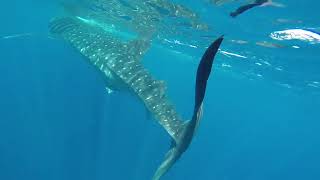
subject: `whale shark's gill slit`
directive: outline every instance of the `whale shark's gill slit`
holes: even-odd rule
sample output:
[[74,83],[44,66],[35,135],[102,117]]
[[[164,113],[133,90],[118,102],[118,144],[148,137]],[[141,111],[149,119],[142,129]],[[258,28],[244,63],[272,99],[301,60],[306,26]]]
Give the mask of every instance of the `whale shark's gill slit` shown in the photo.
[[68,17],[55,19],[49,25],[51,34],[62,37],[66,41],[68,42],[83,55],[111,82],[115,82],[114,78],[121,82],[126,87],[132,90],[144,103],[146,107],[154,117],[163,127],[173,139],[174,141],[178,141],[179,133],[184,125],[181,117],[177,113],[174,107],[170,102],[165,94],[166,88],[164,82],[154,79],[150,73],[145,69],[141,63],[141,59],[148,49],[150,45],[149,41],[139,39],[127,42],[125,42],[117,38],[111,33],[105,31],[99,27],[91,26],[76,18]]

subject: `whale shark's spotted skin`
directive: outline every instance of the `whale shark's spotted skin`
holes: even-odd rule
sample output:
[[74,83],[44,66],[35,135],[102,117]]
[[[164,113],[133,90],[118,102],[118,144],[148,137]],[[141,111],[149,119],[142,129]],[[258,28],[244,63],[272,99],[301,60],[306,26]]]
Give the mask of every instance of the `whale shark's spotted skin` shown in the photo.
[[53,20],[50,24],[50,31],[53,35],[62,37],[65,40],[78,50],[94,65],[104,74],[107,80],[107,86],[114,87],[116,90],[124,87],[134,92],[144,103],[146,107],[154,117],[166,130],[175,141],[177,140],[184,123],[181,118],[177,113],[174,107],[170,102],[165,93],[165,86],[163,81],[155,80],[152,76],[143,66],[141,62],[141,59],[150,46],[150,42],[142,40],[135,40],[128,42],[122,41],[120,38],[114,37],[114,34],[107,33],[100,28],[90,26],[80,21],[79,19],[67,17]]

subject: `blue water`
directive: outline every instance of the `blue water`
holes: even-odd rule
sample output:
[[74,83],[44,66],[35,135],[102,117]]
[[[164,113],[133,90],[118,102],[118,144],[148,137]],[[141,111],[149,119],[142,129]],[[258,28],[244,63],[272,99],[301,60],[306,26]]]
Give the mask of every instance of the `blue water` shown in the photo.
[[[2,2],[0,14],[1,20],[0,37],[18,34],[25,34],[11,38],[0,38],[0,180],[149,180],[163,158],[170,145],[170,137],[154,120],[149,118],[142,103],[130,94],[116,92],[110,95],[106,93],[103,78],[79,53],[63,41],[49,38],[47,25],[50,19],[56,15],[59,3],[55,1],[23,1],[14,0]],[[276,8],[268,7],[255,9],[234,19],[229,17],[228,12],[241,4],[233,3],[219,7],[200,2],[190,1],[180,1],[200,14],[203,20],[213,28],[207,33],[214,37],[225,33],[226,39],[222,46],[222,50],[244,56],[245,58],[221,54],[217,55],[213,72],[210,78],[204,105],[204,116],[193,143],[189,149],[163,179],[172,180],[302,180],[320,180],[320,111],[320,45],[302,41],[278,41],[270,39],[269,34],[275,31],[297,28],[319,30],[319,2],[292,0],[283,2],[287,8]],[[151,48],[144,60],[146,67],[158,78],[167,82],[169,96],[183,117],[191,117],[193,102],[193,89],[197,65],[204,48],[190,50],[176,46],[174,51],[158,46]],[[281,45],[281,49],[255,45],[259,41],[266,41]],[[250,42],[246,44],[234,43],[230,40],[244,40]],[[205,44],[211,40],[197,38],[198,42]],[[279,18],[291,20],[279,23]],[[195,39],[186,39],[191,43]],[[300,46],[298,50],[291,46]]]

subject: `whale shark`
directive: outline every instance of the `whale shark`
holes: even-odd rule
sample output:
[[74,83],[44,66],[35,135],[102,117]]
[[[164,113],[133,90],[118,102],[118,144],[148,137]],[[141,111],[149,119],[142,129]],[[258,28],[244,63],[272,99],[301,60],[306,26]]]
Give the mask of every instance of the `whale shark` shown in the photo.
[[172,139],[171,147],[164,160],[155,173],[152,179],[159,180],[174,164],[188,148],[201,119],[203,102],[208,78],[210,74],[214,57],[217,52],[224,37],[219,38],[211,44],[204,54],[198,67],[196,82],[194,112],[191,120],[185,122],[176,111],[174,106],[170,101],[166,93],[166,87],[164,82],[160,80],[156,80],[148,70],[143,65],[141,61],[143,57],[151,45],[151,40],[147,38],[126,38],[127,36],[131,37],[130,33],[122,33],[107,26],[107,30],[103,27],[87,19],[76,17],[59,17],[53,19],[49,25],[50,33],[55,37],[61,38],[70,44],[76,49],[93,65],[99,70],[105,79],[105,84],[108,90],[124,90],[129,91],[139,98],[143,103],[146,108],[158,123],[165,129]]

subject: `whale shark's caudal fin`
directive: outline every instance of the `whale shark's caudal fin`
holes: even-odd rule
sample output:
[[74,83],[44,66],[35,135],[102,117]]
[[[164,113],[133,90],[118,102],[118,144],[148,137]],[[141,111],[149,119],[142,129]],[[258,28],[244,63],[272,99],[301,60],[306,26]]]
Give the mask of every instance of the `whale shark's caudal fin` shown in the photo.
[[194,115],[200,112],[203,100],[205,95],[207,83],[207,81],[210,75],[214,59],[215,56],[223,40],[223,35],[216,40],[208,47],[201,60],[198,67],[197,72],[196,81],[195,94],[195,98]]
[[194,110],[193,114],[192,119],[190,122],[189,128],[193,129],[192,135],[194,134],[198,127],[200,123],[201,117],[202,119],[203,109],[203,101],[205,96],[208,78],[209,78],[211,72],[214,59],[215,56],[218,51],[221,44],[224,39],[223,36],[222,36],[217,39],[208,47],[201,60],[198,67],[197,72],[196,80],[195,95],[195,99]]
[[191,142],[195,132],[199,124],[202,114],[203,101],[205,96],[207,81],[210,75],[215,55],[216,55],[223,40],[223,36],[222,36],[216,40],[208,47],[201,60],[198,67],[197,72],[195,91],[195,102],[193,115],[191,120],[176,128],[180,128],[179,133],[177,136],[178,138],[172,140],[172,143],[170,149],[166,154],[165,159],[159,167],[154,175],[152,180],[159,180],[174,164],[187,149]]

